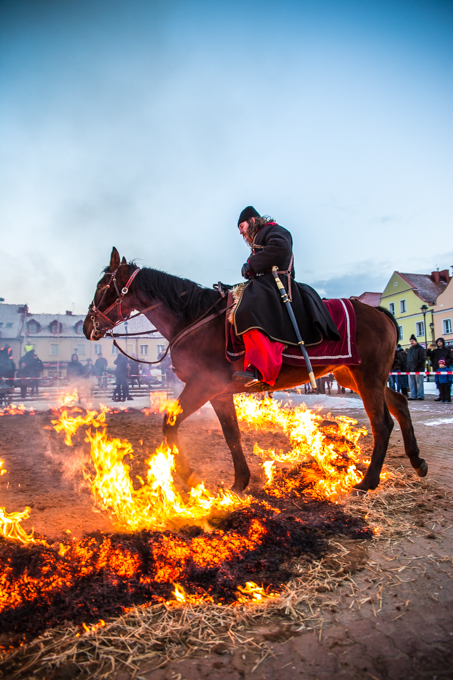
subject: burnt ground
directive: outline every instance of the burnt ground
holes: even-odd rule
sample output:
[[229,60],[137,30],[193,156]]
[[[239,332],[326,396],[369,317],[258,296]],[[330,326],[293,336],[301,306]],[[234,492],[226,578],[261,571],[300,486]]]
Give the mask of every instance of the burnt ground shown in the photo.
[[[261,679],[300,678],[311,680],[337,677],[352,678],[453,678],[453,512],[451,506],[453,471],[451,467],[453,411],[449,405],[436,404],[429,398],[423,403],[410,405],[422,454],[430,464],[430,483],[420,480],[420,500],[413,512],[411,536],[387,541],[362,542],[359,546],[342,541],[350,555],[352,587],[348,582],[332,596],[320,593],[320,602],[327,597],[335,603],[323,610],[322,627],[312,631],[309,624],[295,627],[283,619],[246,631],[256,642],[266,640],[269,652],[261,662],[252,645],[242,645],[232,636],[231,645],[221,647],[213,654],[168,663],[165,667],[150,671],[144,665],[141,677],[157,680],[188,680],[199,678],[234,680],[251,675]],[[42,414],[34,416],[8,416],[1,418],[1,458],[8,473],[0,479],[1,503],[9,512],[31,506],[31,518],[23,525],[56,540],[69,535],[79,538],[86,532],[116,530],[111,521],[94,507],[91,497],[81,485],[80,462],[87,450],[82,437],[76,439],[72,450],[61,444],[60,436],[44,428],[50,425],[51,415]],[[195,465],[213,490],[220,483],[232,485],[231,459],[215,416],[209,409],[204,409],[182,425],[182,439]],[[160,417],[135,412],[109,415],[109,434],[130,439],[134,447],[133,474],[143,473],[145,457],[161,442]],[[258,488],[263,483],[258,460],[251,453],[255,440],[264,448],[281,441],[281,436],[267,433],[244,432],[243,442],[253,475],[252,487]],[[403,452],[400,432],[396,429],[392,435],[388,458],[412,474]],[[358,418],[360,424],[369,424],[359,403],[352,410],[349,395],[342,413]],[[75,677],[75,670],[68,667],[52,677]],[[116,680],[129,679],[128,673],[116,673]]]

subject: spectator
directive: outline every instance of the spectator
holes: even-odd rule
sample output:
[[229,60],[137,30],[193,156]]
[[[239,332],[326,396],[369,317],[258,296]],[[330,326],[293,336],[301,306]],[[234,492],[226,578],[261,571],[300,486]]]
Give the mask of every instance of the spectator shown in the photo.
[[94,374],[97,379],[99,388],[103,387],[107,387],[106,374],[108,363],[106,359],[101,355],[98,356],[94,365]]
[[27,395],[27,389],[30,382],[30,372],[31,364],[33,360],[34,351],[32,345],[31,348],[23,355],[19,361],[19,369],[17,375],[20,385],[21,399],[25,399]]
[[29,366],[29,375],[31,379],[31,389],[30,396],[37,396],[39,393],[39,380],[43,372],[44,368],[43,362],[38,358],[37,354],[33,350],[32,355],[32,359]]
[[[399,343],[396,349],[393,366],[392,367],[392,372],[406,372],[407,368],[407,355]],[[397,376],[390,376],[389,382],[391,389],[401,393],[407,397],[408,395],[408,376],[404,375],[399,375]]]
[[128,377],[129,371],[129,363],[127,358],[123,355],[119,353],[114,363],[116,366],[115,374],[116,378],[116,385],[114,393],[114,400],[117,401],[133,400],[129,393]]
[[83,368],[83,375],[85,378],[89,378],[93,376],[94,374],[94,368],[92,360],[89,357],[86,361],[86,365]]
[[133,388],[136,381],[140,388],[140,366],[137,355],[133,354],[133,361],[130,361],[129,366],[129,374],[131,378],[131,385]]
[[408,399],[413,400],[424,400],[424,378],[426,355],[425,350],[417,341],[413,333],[410,338],[410,342],[411,346],[407,353],[407,372],[422,372],[422,375],[409,375],[409,386],[411,395]]
[[71,361],[68,363],[67,370],[67,378],[72,382],[76,380],[83,375],[84,368],[78,358],[78,356],[75,352],[71,357]]
[[[429,349],[427,351],[427,356],[429,357],[432,368],[434,372],[437,372],[440,358],[444,358],[447,368],[453,366],[453,354],[451,348],[446,346],[444,338],[441,337],[436,340],[436,345],[431,344]],[[439,391],[439,396],[434,401],[442,401],[440,393],[438,378],[440,376],[436,376],[435,379],[436,385]]]
[[10,388],[14,387],[14,379],[16,370],[16,366],[13,358],[12,349],[7,345],[6,345],[0,349],[0,377],[6,381],[5,384]]
[[436,376],[436,383],[438,387],[439,391],[440,398],[435,401],[440,401],[443,403],[451,403],[451,393],[452,375],[448,375],[449,367],[447,367],[445,359],[441,357],[438,361],[438,371],[442,374]]

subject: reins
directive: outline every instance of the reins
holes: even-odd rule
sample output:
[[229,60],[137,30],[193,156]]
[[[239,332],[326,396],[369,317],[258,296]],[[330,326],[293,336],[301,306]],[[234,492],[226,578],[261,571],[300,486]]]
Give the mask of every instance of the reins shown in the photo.
[[[119,266],[111,275],[110,283],[105,287],[99,305],[95,305],[94,299],[89,309],[94,329],[99,329],[99,325],[96,318],[99,314],[109,325],[110,329],[105,330],[104,335],[112,338],[114,346],[127,358],[136,362],[151,365],[155,365],[161,363],[172,349],[185,337],[207,323],[225,313],[233,306],[228,306],[223,310],[209,314],[222,300],[225,296],[220,293],[220,298],[211,305],[197,320],[181,331],[170,341],[164,353],[161,358],[155,361],[147,361],[130,356],[120,347],[115,338],[122,337],[131,337],[141,335],[148,335],[152,333],[159,332],[155,329],[140,332],[124,333],[114,333],[113,330],[119,323],[125,322],[137,317],[162,305],[163,303],[159,302],[144,309],[129,317],[124,317],[122,309],[122,301],[124,297],[128,292],[131,284],[140,270],[139,266],[132,274],[120,293],[116,280],[116,276]],[[113,282],[117,295],[116,299],[103,313],[99,308],[103,301],[108,290]],[[116,309],[118,319],[114,323],[107,314],[113,309]],[[188,294],[185,290],[181,295]]]

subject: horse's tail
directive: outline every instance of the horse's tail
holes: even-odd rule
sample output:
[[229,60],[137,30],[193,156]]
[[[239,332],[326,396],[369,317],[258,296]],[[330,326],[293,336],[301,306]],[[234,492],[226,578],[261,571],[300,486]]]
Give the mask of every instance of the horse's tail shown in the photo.
[[395,317],[394,316],[388,309],[378,305],[377,309],[385,314],[393,323],[395,327],[397,335],[397,342],[399,341],[400,337],[400,331],[399,326]]

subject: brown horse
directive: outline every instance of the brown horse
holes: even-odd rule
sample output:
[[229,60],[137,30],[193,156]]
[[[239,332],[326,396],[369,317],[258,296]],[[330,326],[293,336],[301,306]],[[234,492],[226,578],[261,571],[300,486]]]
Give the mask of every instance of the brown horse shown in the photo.
[[[191,281],[148,268],[139,269],[136,265],[120,258],[118,251],[113,247],[110,263],[98,285],[84,324],[85,337],[96,341],[119,323],[129,318],[134,310],[141,311],[170,343],[172,359],[176,374],[186,384],[178,400],[183,411],[174,419],[164,418],[164,434],[170,446],[175,445],[179,450],[178,471],[187,483],[193,485],[197,478],[180,449],[178,430],[182,422],[209,401],[217,414],[233,459],[235,476],[233,489],[240,493],[249,484],[250,472],[242,449],[241,438],[233,398],[234,393],[257,391],[238,385],[232,378],[233,372],[242,369],[242,360],[232,364],[225,358],[225,313],[227,304],[218,291],[204,288]],[[353,300],[357,324],[357,346],[361,361],[361,365],[343,366],[315,366],[316,378],[332,372],[340,386],[352,389],[360,395],[371,424],[374,444],[370,465],[363,479],[355,488],[365,491],[377,488],[393,425],[390,413],[398,420],[403,436],[405,452],[419,477],[427,475],[428,464],[420,457],[406,398],[385,386],[393,360],[397,337],[396,323],[389,313]],[[309,382],[306,368],[283,365],[278,382],[278,390],[285,390]]]

